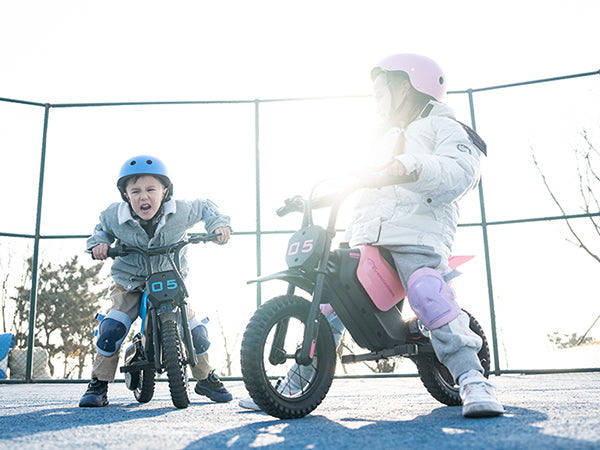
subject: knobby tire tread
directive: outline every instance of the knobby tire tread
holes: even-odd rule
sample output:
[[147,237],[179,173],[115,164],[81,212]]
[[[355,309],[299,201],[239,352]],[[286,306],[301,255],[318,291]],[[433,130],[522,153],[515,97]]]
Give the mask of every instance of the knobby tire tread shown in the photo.
[[168,377],[168,382],[172,400],[175,407],[180,408],[186,408],[190,403],[190,399],[186,371],[187,366],[185,362],[181,341],[176,322],[171,320],[166,320],[162,325],[161,332],[163,351],[163,358]]
[[[427,390],[435,399],[444,404],[450,406],[458,406],[463,404],[459,394],[459,388],[455,383],[450,373],[446,367],[441,364],[434,353],[419,355],[414,359],[420,379]],[[478,354],[479,359],[484,369],[484,376],[488,378],[490,366],[490,352],[488,343],[483,330],[481,326],[471,314],[463,310],[470,318],[469,328],[482,338],[482,346]]]
[[134,391],[134,395],[136,399],[139,403],[146,403],[150,401],[153,397],[155,386],[155,374],[153,370],[141,370],[139,374],[139,378],[138,385]]
[[272,416],[282,419],[291,419],[304,417],[315,409],[322,402],[330,387],[334,376],[336,359],[335,346],[331,329],[325,317],[320,313],[319,320],[319,331],[317,341],[317,379],[305,394],[293,399],[285,398],[277,393],[267,377],[263,364],[265,349],[265,342],[269,332],[280,320],[293,317],[305,324],[311,304],[305,299],[291,295],[284,295],[270,300],[259,307],[249,322],[243,337],[241,352],[241,363],[243,379],[246,387],[252,398],[262,410]]

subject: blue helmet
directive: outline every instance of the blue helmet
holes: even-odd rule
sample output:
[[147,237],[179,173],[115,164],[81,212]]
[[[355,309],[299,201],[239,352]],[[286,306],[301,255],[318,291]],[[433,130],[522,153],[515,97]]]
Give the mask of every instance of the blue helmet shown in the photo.
[[126,197],[124,195],[127,182],[132,176],[153,175],[160,179],[161,181],[168,190],[167,196],[165,197],[164,201],[168,201],[173,193],[173,185],[169,178],[166,166],[160,159],[149,155],[140,155],[129,159],[124,163],[120,170],[117,185],[123,199],[127,201]]

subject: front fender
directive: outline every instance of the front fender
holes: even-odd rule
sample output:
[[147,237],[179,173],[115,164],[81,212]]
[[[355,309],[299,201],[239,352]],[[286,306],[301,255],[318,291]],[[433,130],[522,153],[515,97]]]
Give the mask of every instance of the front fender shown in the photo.
[[305,273],[297,269],[288,269],[283,271],[282,271],[247,281],[247,284],[249,284],[274,280],[282,280],[300,288],[311,294],[314,290],[315,285],[315,281],[308,278]]

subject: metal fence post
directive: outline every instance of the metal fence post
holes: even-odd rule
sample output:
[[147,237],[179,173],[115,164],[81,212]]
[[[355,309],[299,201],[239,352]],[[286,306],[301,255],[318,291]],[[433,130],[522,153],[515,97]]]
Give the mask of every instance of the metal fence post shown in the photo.
[[28,384],[32,379],[32,366],[34,346],[34,340],[37,298],[38,278],[39,251],[41,219],[45,166],[46,152],[46,145],[49,113],[50,105],[45,103],[45,108],[43,134],[40,163],[40,168],[38,188],[38,195],[33,255],[32,260],[32,277],[30,299],[29,326],[26,367],[26,378],[25,380]]
[[[261,203],[260,180],[260,155],[259,140],[260,134],[259,111],[260,100],[256,99],[254,102],[255,124],[255,180],[256,212],[256,275],[260,276],[262,272],[261,261],[262,256],[261,239]],[[258,308],[261,305],[262,297],[261,283],[259,281],[256,288],[256,304]]]
[[[492,335],[491,337],[492,341],[494,364],[494,375],[500,375],[501,371],[499,366],[498,347],[498,343],[496,327],[496,322],[492,281],[490,257],[485,206],[483,189],[482,184],[482,180],[479,181],[478,191],[480,204],[481,222],[483,241],[487,280],[490,315]],[[472,128],[476,131],[476,123],[474,109],[473,92],[470,88],[467,92],[468,94]]]

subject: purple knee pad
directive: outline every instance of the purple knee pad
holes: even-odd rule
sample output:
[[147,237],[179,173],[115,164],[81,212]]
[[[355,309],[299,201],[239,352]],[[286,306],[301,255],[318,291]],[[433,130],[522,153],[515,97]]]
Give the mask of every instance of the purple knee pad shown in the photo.
[[410,277],[408,281],[408,301],[420,321],[429,329],[434,329],[439,328],[456,318],[460,313],[460,309],[457,303],[452,289],[444,280],[439,272],[430,268],[422,268],[415,271]]

